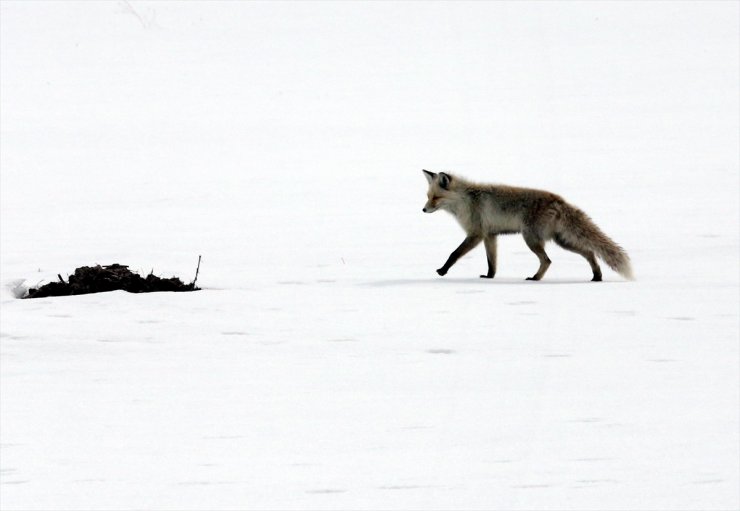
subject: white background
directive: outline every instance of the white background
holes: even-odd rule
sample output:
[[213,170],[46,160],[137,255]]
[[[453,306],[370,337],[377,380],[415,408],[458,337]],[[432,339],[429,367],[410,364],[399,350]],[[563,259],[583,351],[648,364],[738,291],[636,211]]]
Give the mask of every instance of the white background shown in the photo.
[[[735,509],[739,508],[739,207],[738,2],[492,2],[488,3],[2,2],[0,14],[0,265],[2,284],[0,414],[0,508],[5,509]],[[426,187],[421,168],[456,172],[472,179],[550,189],[583,209],[632,256],[637,282],[626,282],[605,268],[606,283],[594,284],[586,261],[553,245],[547,249],[553,263],[543,282],[524,282],[538,264],[518,235],[500,240],[497,279],[481,281],[486,259],[481,247],[459,262],[444,279],[434,273],[464,236],[447,214],[423,215]],[[192,280],[198,255],[203,255],[198,293],[133,295],[124,292],[18,301],[23,291],[85,265],[123,263],[137,271]]]

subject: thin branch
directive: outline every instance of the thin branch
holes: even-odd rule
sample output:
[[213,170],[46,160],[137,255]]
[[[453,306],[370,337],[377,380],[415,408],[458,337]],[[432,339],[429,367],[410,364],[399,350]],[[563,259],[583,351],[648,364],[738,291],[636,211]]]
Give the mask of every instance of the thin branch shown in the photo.
[[192,283],[191,282],[191,287],[194,291],[196,289],[195,286],[196,282],[198,277],[201,260],[201,255],[199,255],[197,268],[196,271],[195,277]]
[[128,0],[121,0],[121,3],[124,8],[125,12],[134,15],[139,21],[144,29],[148,28],[148,24],[138,12],[133,7]]

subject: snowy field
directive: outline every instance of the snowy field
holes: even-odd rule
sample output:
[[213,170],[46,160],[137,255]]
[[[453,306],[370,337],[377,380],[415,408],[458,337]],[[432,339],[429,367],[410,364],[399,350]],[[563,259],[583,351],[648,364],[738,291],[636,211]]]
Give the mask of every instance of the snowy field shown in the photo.
[[[0,508],[7,510],[405,509],[724,510],[740,508],[739,321],[740,300],[738,2],[574,3],[277,3],[1,2],[1,205]],[[593,283],[585,260],[548,244],[552,265],[543,282],[524,282],[538,265],[519,235],[499,241],[499,272],[492,282],[477,278],[486,268],[482,246],[463,259],[443,279],[434,273],[465,235],[447,213],[422,214],[427,186],[421,168],[456,172],[471,179],[550,189],[583,209],[631,255],[637,280],[629,283],[604,267],[605,282]],[[192,280],[198,256],[203,255],[198,293],[104,294],[31,300],[16,299],[24,289],[71,273],[80,265],[123,263],[137,271]]]

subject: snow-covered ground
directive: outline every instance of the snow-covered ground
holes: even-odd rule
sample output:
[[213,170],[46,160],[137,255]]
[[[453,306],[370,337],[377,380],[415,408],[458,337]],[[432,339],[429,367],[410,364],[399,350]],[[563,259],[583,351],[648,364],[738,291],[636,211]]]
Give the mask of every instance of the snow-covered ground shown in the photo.
[[[572,3],[275,3],[1,2],[1,207],[0,508],[5,509],[464,509],[715,510],[740,508],[739,198],[738,2]],[[542,283],[525,282],[538,263],[518,235],[500,240],[497,279],[481,281],[486,256],[479,247],[442,278],[434,273],[464,236],[447,214],[423,215],[426,185],[421,169],[445,169],[475,179],[551,189],[580,207],[631,254],[638,281],[626,282],[605,268],[606,283],[594,284],[587,263],[553,245],[547,250],[554,263]],[[132,295],[122,292],[33,300],[15,299],[22,290],[83,265],[121,263],[139,271],[192,280],[198,255],[203,255],[198,293]]]

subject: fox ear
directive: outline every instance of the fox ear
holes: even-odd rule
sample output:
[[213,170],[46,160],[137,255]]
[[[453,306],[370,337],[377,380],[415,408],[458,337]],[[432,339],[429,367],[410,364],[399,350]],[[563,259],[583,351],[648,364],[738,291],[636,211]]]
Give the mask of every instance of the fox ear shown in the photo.
[[437,174],[434,173],[426,170],[422,170],[429,184],[431,184],[435,178]]
[[443,189],[448,189],[452,178],[450,175],[444,173],[440,173],[439,176],[439,186]]

